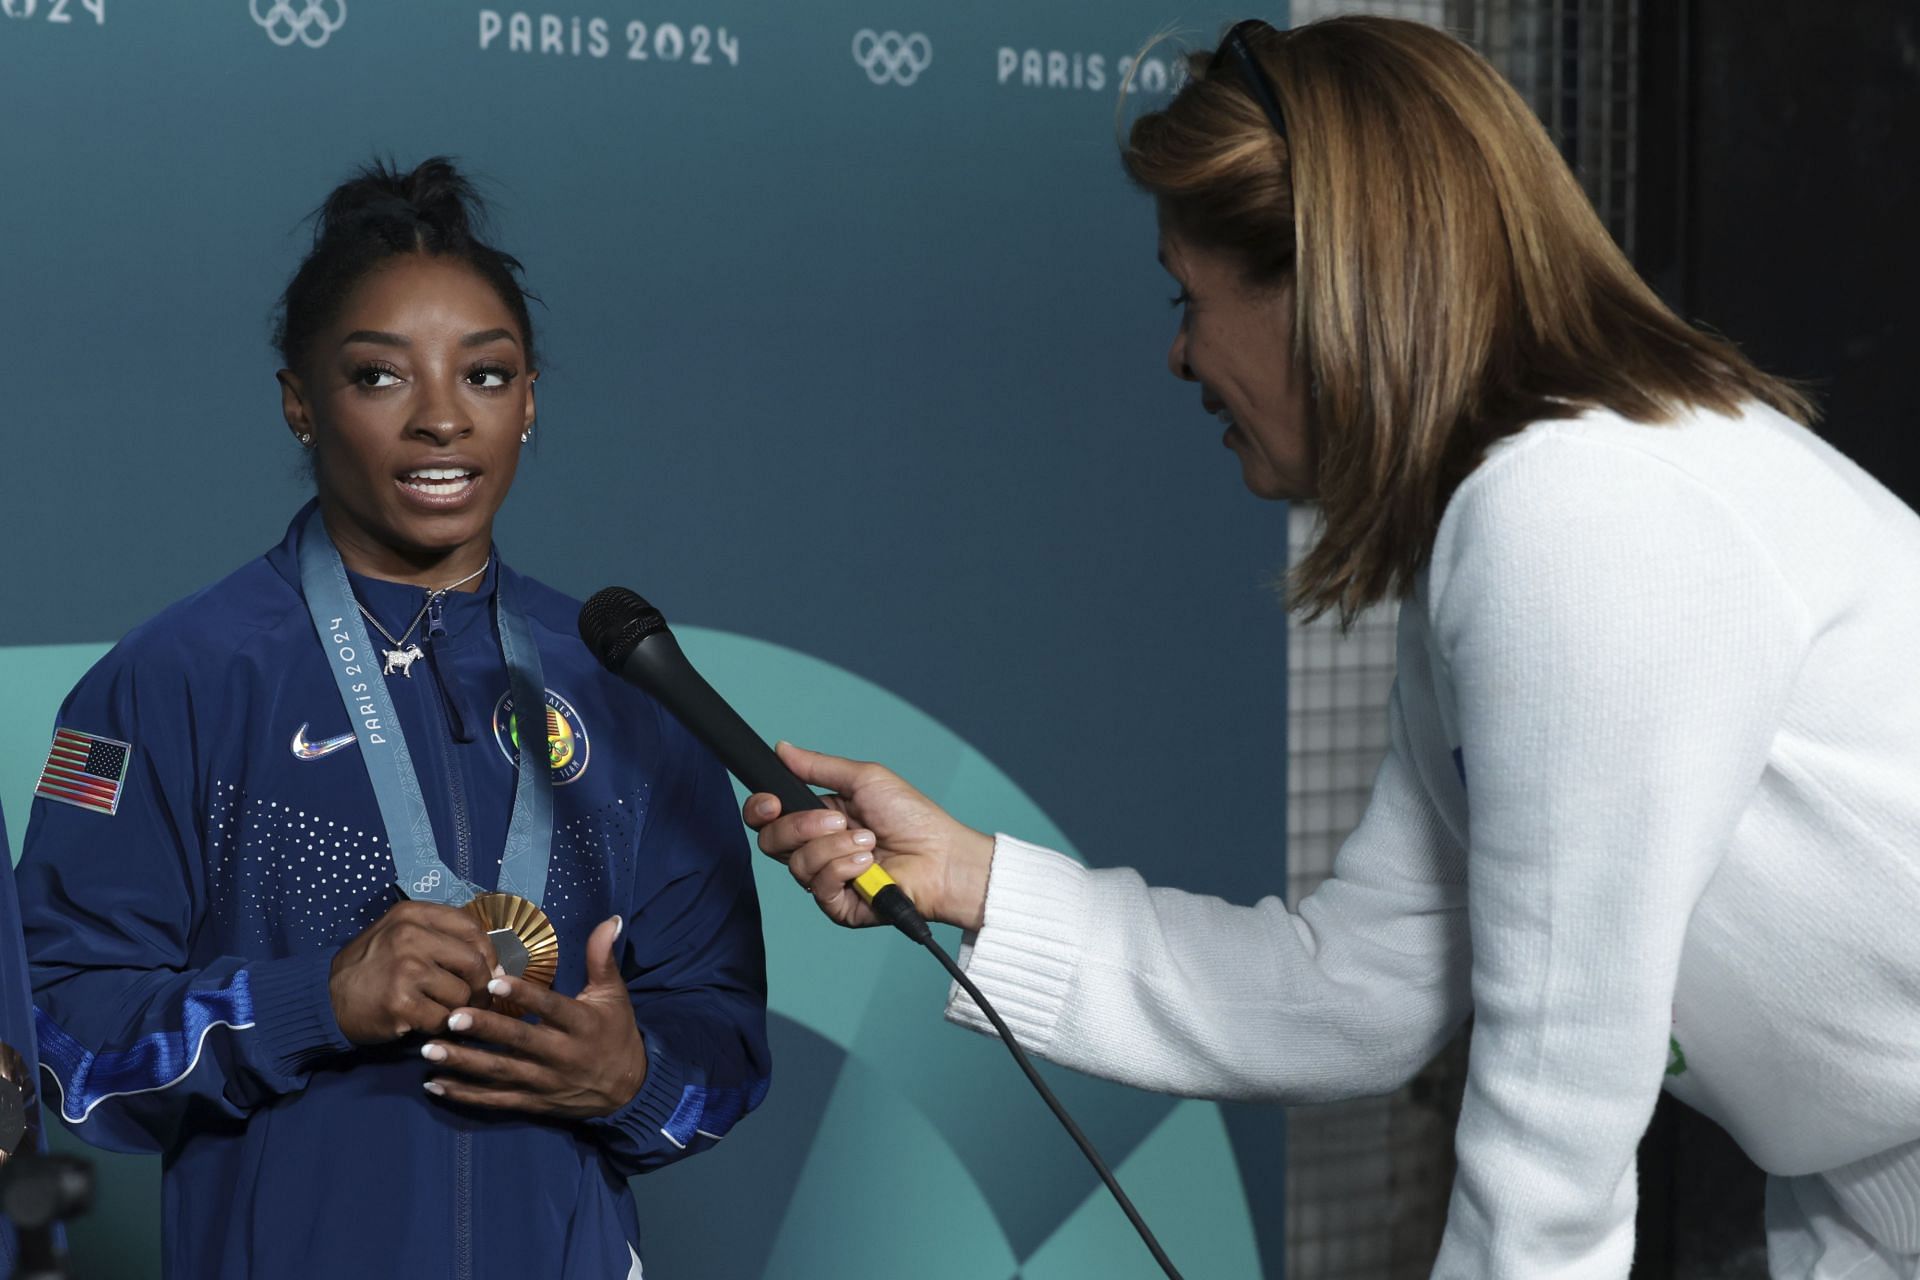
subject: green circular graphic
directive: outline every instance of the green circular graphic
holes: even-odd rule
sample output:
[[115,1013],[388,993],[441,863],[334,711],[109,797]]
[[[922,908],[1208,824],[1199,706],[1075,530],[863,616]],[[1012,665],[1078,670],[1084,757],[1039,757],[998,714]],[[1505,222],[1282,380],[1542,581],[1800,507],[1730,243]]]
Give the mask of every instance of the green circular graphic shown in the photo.
[[[998,1043],[944,1023],[941,1017],[948,981],[935,962],[891,930],[847,931],[829,924],[772,859],[758,864],[773,1014],[808,1029],[840,1056],[830,1095],[759,1274],[770,1277],[960,1280],[1018,1276],[1024,1280],[1147,1279],[1161,1274],[1105,1190]],[[958,736],[908,702],[849,672],[793,650],[730,633],[683,627],[678,634],[691,660],[764,737],[885,763],[972,826],[1011,833],[1074,855],[1064,835],[1014,782]],[[1239,1171],[1218,1106],[1151,1095],[1052,1069],[1048,1079],[1094,1140],[1183,1272],[1191,1277],[1259,1275],[1258,1251]],[[864,1250],[846,1204],[863,1189],[911,1245],[910,1268],[891,1250]],[[778,1108],[794,1047],[781,1043],[768,1108]],[[646,1179],[636,1181],[644,1222],[660,1223]],[[942,942],[954,951],[960,935],[942,927]],[[758,1117],[743,1122],[729,1143],[748,1135]]]

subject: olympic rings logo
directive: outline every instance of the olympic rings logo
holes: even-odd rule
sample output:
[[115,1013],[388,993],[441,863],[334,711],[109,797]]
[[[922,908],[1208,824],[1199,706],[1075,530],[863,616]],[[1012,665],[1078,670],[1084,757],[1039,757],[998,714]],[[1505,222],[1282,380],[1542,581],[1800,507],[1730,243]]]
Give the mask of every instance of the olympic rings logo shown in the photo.
[[345,0],[306,0],[301,5],[289,0],[272,0],[263,7],[263,0],[249,0],[249,10],[253,19],[277,45],[288,47],[298,40],[313,48],[319,48],[343,25],[347,15]]
[[877,33],[870,29],[863,29],[854,36],[852,51],[855,62],[864,69],[869,79],[878,86],[891,82],[908,87],[929,67],[932,59],[931,43],[927,36],[917,32],[906,36],[894,31]]
[[436,868],[416,880],[411,886],[413,893],[418,894],[428,893],[439,887],[443,880],[441,871]]

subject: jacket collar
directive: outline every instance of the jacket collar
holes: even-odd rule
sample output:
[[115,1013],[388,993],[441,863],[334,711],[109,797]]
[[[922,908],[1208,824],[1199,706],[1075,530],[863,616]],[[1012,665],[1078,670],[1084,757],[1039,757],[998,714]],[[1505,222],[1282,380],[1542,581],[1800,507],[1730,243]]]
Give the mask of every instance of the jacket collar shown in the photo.
[[[477,590],[447,592],[441,612],[449,643],[457,643],[476,633],[485,635],[492,626],[493,601],[502,575],[513,573],[503,562],[496,544]],[[349,570],[349,579],[356,597],[396,639],[400,637],[427,600],[427,591],[418,586],[368,577]],[[317,499],[309,500],[293,517],[282,540],[266,554],[267,561],[297,595],[302,595],[296,543],[300,529],[317,505]],[[408,641],[419,642],[429,627],[424,617]],[[370,638],[385,647],[381,637],[376,634]]]

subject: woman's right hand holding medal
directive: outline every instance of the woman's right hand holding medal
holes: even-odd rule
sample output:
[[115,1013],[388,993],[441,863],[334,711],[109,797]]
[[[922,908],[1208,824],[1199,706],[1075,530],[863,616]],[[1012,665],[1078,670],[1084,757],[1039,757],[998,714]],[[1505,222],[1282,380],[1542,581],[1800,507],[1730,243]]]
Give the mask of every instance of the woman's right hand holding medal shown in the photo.
[[496,972],[497,958],[489,935],[473,917],[456,908],[424,901],[403,901],[338,951],[331,965],[330,991],[333,1010],[342,1033],[355,1044],[368,1045],[394,1041],[414,1032],[437,1033],[445,1030],[452,1010],[486,1004],[487,986]]

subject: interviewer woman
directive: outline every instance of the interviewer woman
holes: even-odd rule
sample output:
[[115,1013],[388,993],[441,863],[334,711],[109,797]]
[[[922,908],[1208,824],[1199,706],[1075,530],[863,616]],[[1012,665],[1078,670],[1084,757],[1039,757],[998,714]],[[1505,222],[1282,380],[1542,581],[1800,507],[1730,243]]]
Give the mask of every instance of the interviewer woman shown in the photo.
[[[1806,428],[1811,410],[1796,391],[1672,315],[1636,276],[1525,104],[1481,58],[1448,36],[1412,23],[1352,17],[1286,31],[1238,26],[1168,107],[1134,126],[1124,161],[1159,206],[1161,260],[1180,287],[1181,321],[1168,362],[1218,418],[1252,493],[1320,501],[1325,534],[1296,572],[1294,603],[1311,614],[1403,600],[1389,754],[1332,879],[1290,914],[1277,896],[1246,907],[1160,888],[961,824],[882,767],[786,749],[801,777],[839,792],[838,812],[780,816],[771,796],[747,802],[762,842],[841,924],[872,922],[847,882],[876,855],[929,915],[967,929],[966,965],[1027,1045],[1062,1064],[1147,1088],[1206,1097],[1311,1102],[1392,1090],[1474,1017],[1456,1184],[1436,1275],[1463,1280],[1625,1277],[1632,1257],[1636,1146],[1662,1087],[1721,1122],[1769,1173],[1770,1256],[1776,1277],[1913,1277],[1920,1266],[1920,678],[1920,518]],[[1159,839],[1179,840],[1178,798],[1168,796]],[[956,996],[948,1016],[981,1027],[976,1009]]]

